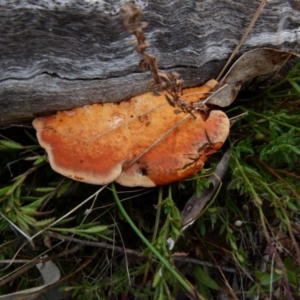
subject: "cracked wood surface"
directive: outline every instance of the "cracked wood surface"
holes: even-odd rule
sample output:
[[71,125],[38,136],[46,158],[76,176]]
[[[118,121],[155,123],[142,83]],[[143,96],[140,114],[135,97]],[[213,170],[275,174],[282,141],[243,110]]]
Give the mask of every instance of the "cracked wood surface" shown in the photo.
[[[124,1],[120,0],[113,1],[103,0],[94,1],[72,0],[0,0],[0,125],[29,121],[36,116],[48,114],[61,110],[93,103],[114,102],[123,100],[146,91],[151,77],[149,73],[141,73],[138,68],[139,56],[134,52],[133,37],[122,28],[123,16],[120,9]],[[250,22],[260,2],[244,0],[234,1],[198,0],[189,1],[173,0],[168,1],[148,0],[134,1],[142,10],[145,20],[148,24],[145,33],[150,46],[147,52],[156,56],[159,68],[163,70],[179,72],[185,81],[185,86],[194,86],[202,84],[209,79],[217,76]],[[282,50],[292,51],[300,39],[300,0],[271,0],[267,4],[240,50],[238,56],[251,49],[262,47],[272,47]]]

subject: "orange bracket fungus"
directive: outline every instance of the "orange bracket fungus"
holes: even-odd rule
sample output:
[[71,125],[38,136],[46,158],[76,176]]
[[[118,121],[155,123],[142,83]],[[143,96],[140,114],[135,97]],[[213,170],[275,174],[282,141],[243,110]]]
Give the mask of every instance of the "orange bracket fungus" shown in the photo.
[[142,57],[140,65],[143,70],[149,70],[154,78],[154,88],[164,90],[158,95],[148,92],[119,103],[94,104],[59,112],[54,115],[38,118],[33,121],[33,125],[37,132],[37,137],[41,146],[47,151],[52,168],[59,173],[73,179],[93,184],[103,185],[115,181],[126,186],[144,186],[148,187],[166,184],[186,178],[202,168],[207,158],[221,147],[229,134],[229,119],[222,111],[212,109],[213,105],[224,107],[230,105],[234,100],[243,83],[257,76],[278,70],[285,61],[293,54],[272,49],[257,49],[247,52],[239,58],[221,81],[211,80],[201,87],[192,88],[181,90],[183,82],[176,73],[171,74],[158,70],[155,58],[145,52],[148,45],[142,29],[147,25],[141,22],[141,11],[131,4],[126,4],[122,9],[125,15],[124,28],[131,33],[135,34],[137,43],[136,50]]
[[[229,134],[229,121],[225,113],[219,110],[210,109],[214,105],[225,107],[233,102],[242,84],[254,77],[278,70],[289,56],[300,57],[300,55],[266,48],[249,51],[239,58],[220,83],[211,80],[201,87],[180,90],[179,98],[173,104],[170,100],[168,91],[164,91],[157,95],[149,92],[119,103],[95,104],[59,112],[55,115],[35,119],[33,123],[40,145],[47,151],[52,169],[70,178],[88,183],[101,185],[115,181],[126,186],[150,186],[162,185],[183,179],[193,174],[202,167],[207,158],[221,147]],[[211,90],[213,92],[207,99]]]
[[[222,146],[229,133],[229,119],[222,111],[216,110],[205,111],[195,110],[191,113],[177,110],[168,102],[165,91],[157,95],[149,92],[119,103],[94,104],[59,112],[51,116],[36,118],[33,122],[40,145],[47,151],[52,168],[59,173],[75,180],[102,185],[115,181],[126,186],[145,186],[149,187],[166,184],[183,179],[193,174],[202,167],[208,157]],[[206,97],[217,82],[212,80],[201,87],[184,89],[181,97],[188,103],[192,103]]]
[[94,104],[59,112],[55,115],[35,119],[33,123],[40,144],[48,153],[50,164],[55,171],[75,180],[101,185],[115,181],[126,186],[144,186],[148,187],[166,184],[183,179],[193,174],[202,167],[207,158],[222,146],[229,133],[229,121],[227,117],[222,111],[210,109],[211,103],[207,106],[201,102],[217,84],[216,80],[211,80],[201,87],[182,90],[183,81],[176,72],[171,74],[158,70],[155,57],[145,52],[148,45],[143,30],[147,24],[141,22],[142,16],[141,11],[132,4],[128,3],[121,8],[124,14],[124,28],[135,35],[137,43],[135,49],[141,56],[140,66],[142,70],[149,70],[154,78],[153,90],[165,90],[157,95],[149,92],[119,103]]

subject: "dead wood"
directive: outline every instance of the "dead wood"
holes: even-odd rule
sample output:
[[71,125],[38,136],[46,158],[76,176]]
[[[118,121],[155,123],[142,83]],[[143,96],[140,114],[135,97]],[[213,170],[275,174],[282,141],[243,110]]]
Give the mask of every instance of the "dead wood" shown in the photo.
[[[123,15],[120,10],[125,1],[102,1],[88,2],[81,0],[59,2],[54,1],[28,0],[14,1],[0,0],[0,38],[1,42],[0,55],[0,126],[22,121],[28,121],[36,116],[56,111],[98,102],[114,102],[123,100],[146,91],[147,85],[151,79],[149,72],[141,73],[138,67],[139,58],[134,50],[132,36],[123,30]],[[165,2],[154,0],[141,0],[136,3],[142,10],[144,18],[148,25],[144,32],[151,46],[146,50],[156,57],[159,68],[170,73],[177,72],[183,77],[186,86],[200,85],[211,78],[216,78],[232,51],[239,42],[257,9],[261,1],[184,1],[176,0]],[[239,56],[246,51],[261,47],[272,47],[277,49],[291,51],[300,39],[300,8],[297,0],[275,0],[267,3],[251,31],[237,54]]]

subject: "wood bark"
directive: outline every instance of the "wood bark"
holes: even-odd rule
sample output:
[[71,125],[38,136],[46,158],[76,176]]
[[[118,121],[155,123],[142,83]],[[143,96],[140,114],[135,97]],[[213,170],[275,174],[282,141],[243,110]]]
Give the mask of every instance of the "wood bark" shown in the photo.
[[[140,57],[134,50],[133,36],[123,30],[123,16],[120,10],[125,1],[93,0],[0,0],[0,125],[29,121],[36,116],[93,103],[114,102],[123,100],[146,91],[151,77],[149,72],[141,73],[138,67]],[[150,45],[147,52],[156,56],[159,68],[170,72],[175,71],[181,74],[187,86],[201,85],[207,80],[217,76],[249,24],[260,2],[252,0],[192,0],[188,1],[176,0],[139,0],[134,3],[141,8],[148,27],[144,30]],[[273,0],[268,2],[239,52],[238,56],[246,51],[260,47],[272,47],[278,49],[292,51],[300,39],[300,0]]]

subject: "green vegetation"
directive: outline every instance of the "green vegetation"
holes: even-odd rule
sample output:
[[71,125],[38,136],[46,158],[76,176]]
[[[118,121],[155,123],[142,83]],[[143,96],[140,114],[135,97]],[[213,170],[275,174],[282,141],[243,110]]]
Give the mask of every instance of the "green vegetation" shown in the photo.
[[[113,185],[105,189],[69,180],[52,171],[43,150],[37,144],[33,130],[11,128],[0,131],[0,228],[1,232],[0,253],[0,295],[26,289],[43,284],[38,271],[35,267],[37,258],[46,255],[59,269],[61,274],[60,291],[67,291],[77,299],[174,299],[177,294],[188,291],[200,299],[215,299],[226,295],[234,299],[251,299],[251,297],[281,299],[299,298],[300,272],[299,234],[300,230],[300,63],[282,80],[251,99],[238,99],[226,112],[231,117],[247,112],[247,116],[232,126],[230,136],[223,148],[232,150],[229,169],[217,194],[194,224],[183,233],[180,232],[180,212],[191,195],[196,192],[198,196],[209,183],[207,179],[222,156],[222,151],[212,156],[204,168],[192,179],[160,188],[146,189],[131,189]],[[169,249],[169,237],[176,242],[173,250]]]

